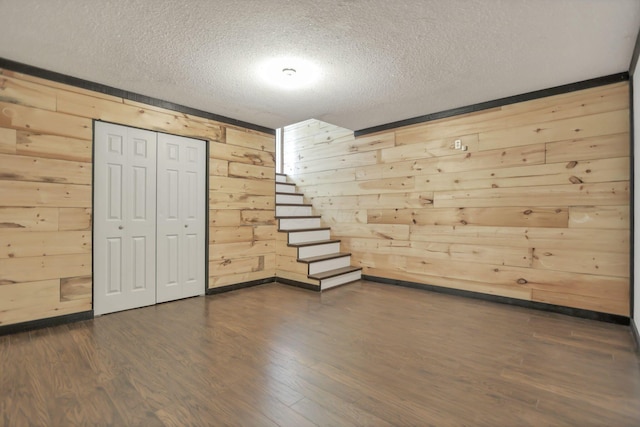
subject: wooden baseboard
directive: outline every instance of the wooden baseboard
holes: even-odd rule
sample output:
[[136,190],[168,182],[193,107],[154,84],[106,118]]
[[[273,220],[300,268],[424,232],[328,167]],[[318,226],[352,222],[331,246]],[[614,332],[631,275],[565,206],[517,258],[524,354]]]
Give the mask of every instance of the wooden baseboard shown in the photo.
[[276,282],[291,286],[314,291],[318,291],[318,293],[321,289],[319,285],[315,285],[308,283],[298,281],[284,278],[276,277]]
[[268,278],[234,284],[214,288],[210,288],[206,290],[206,295],[213,295],[241,289],[247,288],[264,284],[269,283],[275,282],[277,278],[275,277],[268,277]]
[[417,289],[483,300],[533,309],[561,314],[593,320],[624,325],[630,325],[630,317],[606,313],[549,304],[481,293],[431,285],[373,276],[363,275],[362,279],[374,282]]
[[65,324],[85,320],[89,320],[94,318],[93,310],[83,312],[36,320],[0,326],[0,336],[4,335],[17,333]]

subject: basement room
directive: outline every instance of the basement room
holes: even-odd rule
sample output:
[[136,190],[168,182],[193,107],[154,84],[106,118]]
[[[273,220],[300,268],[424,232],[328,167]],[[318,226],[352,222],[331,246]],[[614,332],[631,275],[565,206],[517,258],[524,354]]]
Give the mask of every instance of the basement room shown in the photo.
[[262,427],[363,426],[640,426],[640,279],[636,279],[635,195],[638,191],[634,133],[640,133],[640,3],[636,0],[262,0],[103,0],[0,0],[0,426],[258,426]]

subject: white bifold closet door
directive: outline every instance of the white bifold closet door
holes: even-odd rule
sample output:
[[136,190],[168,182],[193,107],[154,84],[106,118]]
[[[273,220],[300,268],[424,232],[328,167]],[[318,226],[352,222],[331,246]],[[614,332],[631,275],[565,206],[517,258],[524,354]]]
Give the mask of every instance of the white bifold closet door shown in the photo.
[[190,139],[100,122],[95,123],[94,199],[94,314],[99,315],[202,294],[205,289],[206,149],[204,141]]
[[206,200],[205,196],[206,152],[203,141],[165,134],[158,134],[158,159],[157,240],[157,302],[163,302],[186,297],[204,294],[205,268],[205,225]]

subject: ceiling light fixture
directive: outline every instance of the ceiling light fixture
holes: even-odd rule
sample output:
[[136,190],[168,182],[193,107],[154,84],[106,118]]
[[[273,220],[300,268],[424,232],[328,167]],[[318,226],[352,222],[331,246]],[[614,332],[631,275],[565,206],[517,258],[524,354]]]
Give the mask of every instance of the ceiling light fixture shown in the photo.
[[320,72],[318,67],[311,62],[305,59],[293,57],[279,57],[267,60],[257,66],[256,71],[262,80],[269,85],[286,90],[294,90],[309,87],[315,84],[320,79]]

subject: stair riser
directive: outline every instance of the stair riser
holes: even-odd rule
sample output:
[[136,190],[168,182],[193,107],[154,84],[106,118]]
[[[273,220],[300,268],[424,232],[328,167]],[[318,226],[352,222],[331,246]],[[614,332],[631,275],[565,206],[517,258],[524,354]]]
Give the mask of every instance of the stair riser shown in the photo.
[[295,185],[292,185],[280,183],[276,183],[276,192],[285,193],[296,193],[296,189]]
[[362,279],[361,278],[361,270],[348,273],[338,276],[327,279],[321,280],[321,290],[324,290],[347,283]]
[[313,215],[311,206],[276,206],[276,217],[289,216],[309,216]]
[[284,219],[279,219],[279,230],[294,230],[299,229],[320,228],[321,224],[320,218],[288,218]]
[[291,243],[303,243],[316,241],[323,240],[328,240],[330,237],[330,230],[312,230],[314,231],[297,232],[293,231],[288,233],[288,241],[291,245]]
[[276,175],[276,183],[286,183],[287,181],[287,177],[282,175]]
[[302,204],[304,203],[304,199],[302,195],[277,194],[276,195],[276,204]]
[[326,255],[340,252],[340,245],[339,241],[334,243],[303,247],[298,248],[298,258],[308,258],[318,256]]
[[317,274],[336,269],[350,266],[350,256],[345,256],[343,257],[327,260],[309,263],[309,275]]

